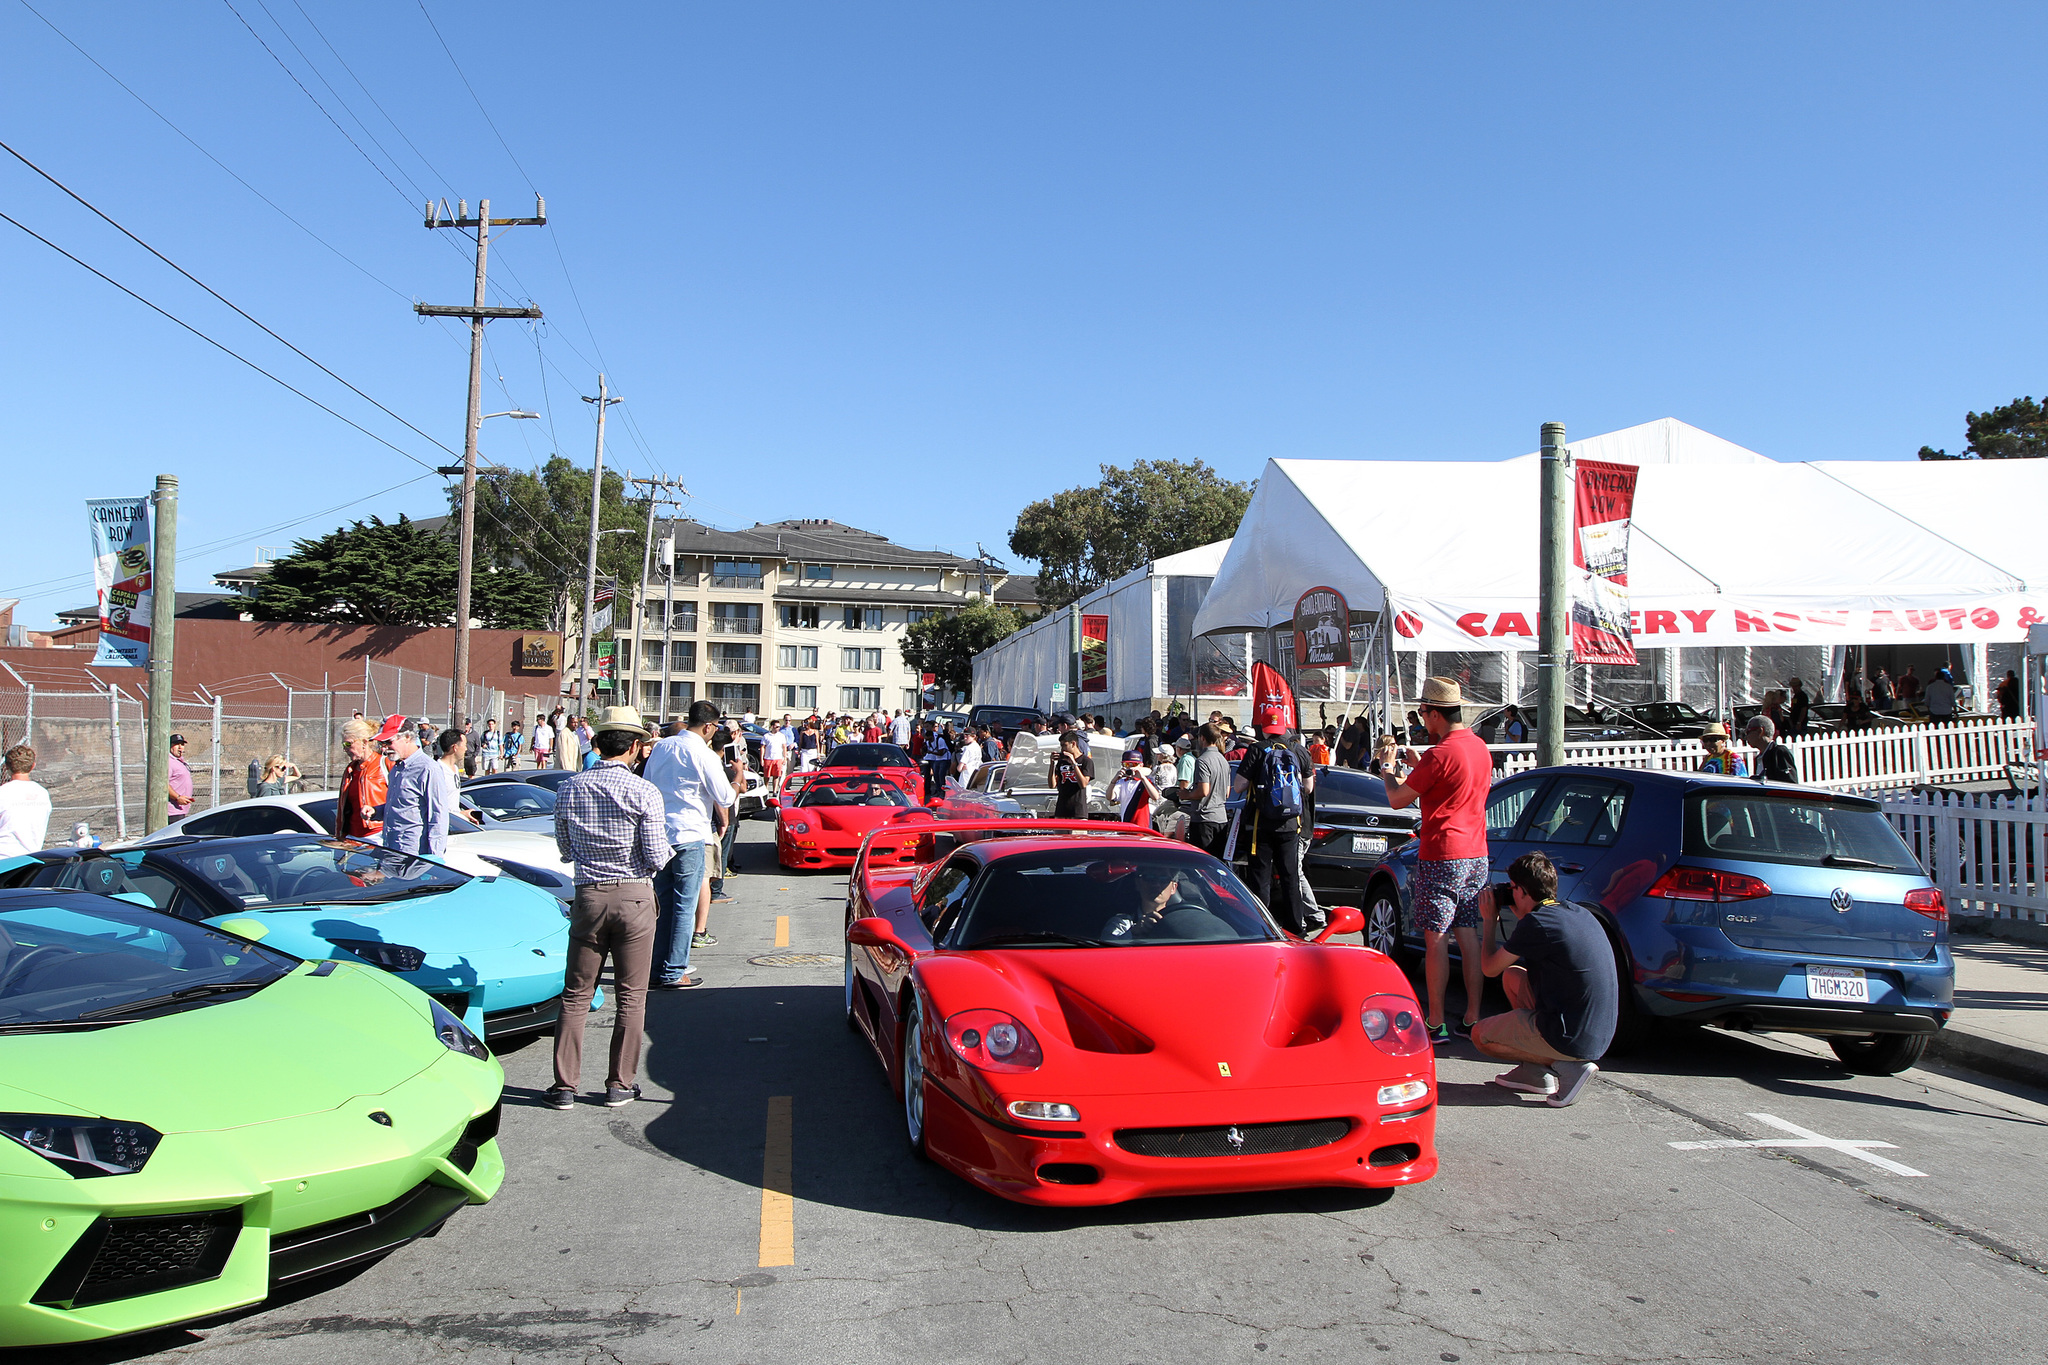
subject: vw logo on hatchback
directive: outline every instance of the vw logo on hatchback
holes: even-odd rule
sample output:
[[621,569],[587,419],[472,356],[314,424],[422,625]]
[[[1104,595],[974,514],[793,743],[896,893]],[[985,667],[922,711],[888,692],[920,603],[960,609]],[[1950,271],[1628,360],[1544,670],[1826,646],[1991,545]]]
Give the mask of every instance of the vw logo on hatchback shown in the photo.
[[1851,894],[1844,888],[1837,887],[1831,893],[1830,902],[1833,908],[1839,913],[1848,913],[1853,907],[1854,903]]

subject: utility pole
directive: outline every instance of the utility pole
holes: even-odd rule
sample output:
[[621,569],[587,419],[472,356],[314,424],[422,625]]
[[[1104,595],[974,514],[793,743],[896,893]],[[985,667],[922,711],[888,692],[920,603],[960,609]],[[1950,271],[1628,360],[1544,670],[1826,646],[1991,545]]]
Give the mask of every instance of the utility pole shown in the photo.
[[[145,778],[145,833],[162,828],[168,821],[169,737],[172,731],[171,709],[174,673],[174,644],[176,611],[175,570],[179,481],[175,475],[159,474],[154,493],[154,541],[150,571],[152,603],[148,673]],[[117,760],[115,774],[117,786],[122,780]],[[118,704],[115,709],[118,734]]]
[[[475,504],[478,438],[481,420],[482,349],[485,323],[492,318],[541,319],[539,308],[490,308],[485,304],[488,244],[491,226],[546,225],[544,200],[537,194],[535,217],[491,219],[489,199],[481,200],[475,218],[468,215],[466,201],[459,200],[455,215],[447,218],[445,201],[427,203],[424,224],[430,230],[443,228],[474,229],[476,243],[473,303],[469,306],[415,304],[415,314],[424,317],[462,317],[470,321],[471,337],[467,413],[464,438],[457,594],[455,617],[456,636],[451,689],[451,727],[460,729],[466,724]],[[440,473],[459,472],[445,467]]]
[[1550,422],[1541,425],[1539,513],[1539,707],[1536,757],[1538,766],[1555,766],[1564,762],[1565,709],[1570,687],[1571,658],[1569,580],[1573,484],[1572,464],[1562,423]]
[[[636,624],[636,636],[645,618],[646,608],[651,592],[655,546],[654,533],[657,506],[663,504],[680,507],[682,498],[690,496],[680,479],[651,477],[637,480],[629,475],[625,481],[628,488],[641,487],[645,489],[648,505],[640,592],[641,612]],[[672,609],[672,593],[664,601],[664,675],[660,703],[654,713],[657,718],[665,718],[667,710],[667,645],[670,634],[668,622]],[[644,664],[644,638],[635,653],[631,677],[633,695],[639,695],[640,671]],[[663,558],[672,580],[672,552]]]
[[580,629],[579,698],[587,715],[590,697],[589,667],[591,654],[597,557],[603,475],[604,429],[607,407],[624,400],[606,396],[606,378],[601,372],[598,377],[599,395],[594,398],[586,396],[582,399],[597,406],[597,418],[583,613]]

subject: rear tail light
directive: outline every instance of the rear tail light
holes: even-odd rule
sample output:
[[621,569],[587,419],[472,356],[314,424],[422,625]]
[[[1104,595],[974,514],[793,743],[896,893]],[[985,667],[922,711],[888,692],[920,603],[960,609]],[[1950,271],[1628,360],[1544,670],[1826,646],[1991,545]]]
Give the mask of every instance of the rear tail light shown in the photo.
[[1937,921],[1947,922],[1948,914],[1942,891],[1931,887],[1911,890],[1904,896],[1904,904],[1907,908]]
[[1317,826],[1312,829],[1312,838],[1317,841],[1325,840],[1335,832],[1333,827],[1323,826]]
[[979,1069],[997,1072],[1034,1071],[1044,1060],[1039,1044],[1025,1025],[1003,1010],[973,1009],[956,1014],[945,1021],[945,1034],[952,1049],[962,1060]]
[[1411,1056],[1429,1051],[1429,1040],[1419,1007],[1413,999],[1384,993],[1367,998],[1360,1007],[1361,1028],[1379,1050],[1391,1056]]
[[1646,895],[1677,900],[1711,902],[1739,901],[1767,897],[1773,894],[1768,884],[1756,877],[1722,870],[1675,865],[1647,890]]

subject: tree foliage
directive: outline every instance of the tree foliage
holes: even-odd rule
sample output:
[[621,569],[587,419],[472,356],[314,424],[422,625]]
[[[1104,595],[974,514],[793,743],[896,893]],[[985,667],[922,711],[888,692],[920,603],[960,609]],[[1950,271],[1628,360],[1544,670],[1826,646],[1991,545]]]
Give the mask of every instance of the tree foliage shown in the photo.
[[[539,468],[478,480],[475,525],[476,564],[521,569],[537,576],[551,593],[551,603],[580,602],[585,575],[590,513],[590,472],[557,454]],[[618,577],[620,601],[630,600],[630,589],[639,582],[645,551],[644,534],[599,536],[597,574]],[[622,529],[644,532],[646,502],[628,498],[624,478],[610,469],[604,474],[599,523],[601,530]],[[451,516],[460,514],[460,485],[450,487]]]
[[936,614],[907,627],[900,649],[905,663],[915,671],[934,673],[942,684],[971,696],[973,656],[1016,631],[1024,623],[1018,612],[981,601],[952,614]]
[[1945,450],[1922,446],[1918,453],[1920,460],[2041,458],[2048,455],[2048,407],[2028,396],[1985,412],[1966,413],[1967,446],[1961,454],[1951,455]]
[[1028,505],[1019,514],[1008,542],[1013,553],[1039,561],[1038,598],[1047,607],[1060,607],[1150,560],[1230,537],[1236,532],[1256,485],[1226,480],[1203,461],[1139,460],[1127,469],[1103,465],[1099,484],[1069,489]]
[[[402,516],[393,524],[374,518],[295,544],[292,553],[273,562],[270,573],[251,597],[236,598],[233,605],[260,621],[328,622],[381,626],[445,626],[453,623],[459,550],[453,537],[441,530],[426,529]],[[549,587],[534,575],[518,568],[479,567],[472,581],[472,618],[494,629],[535,629],[546,625],[551,603]]]

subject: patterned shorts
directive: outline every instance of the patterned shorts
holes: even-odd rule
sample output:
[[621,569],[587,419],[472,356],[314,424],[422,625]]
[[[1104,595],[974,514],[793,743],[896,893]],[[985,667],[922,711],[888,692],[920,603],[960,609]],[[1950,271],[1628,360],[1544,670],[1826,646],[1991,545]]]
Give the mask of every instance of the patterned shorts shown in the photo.
[[1463,927],[1477,927],[1479,923],[1478,896],[1488,887],[1489,863],[1484,857],[1442,860],[1418,860],[1412,887],[1412,898],[1417,928],[1423,932],[1440,933]]

